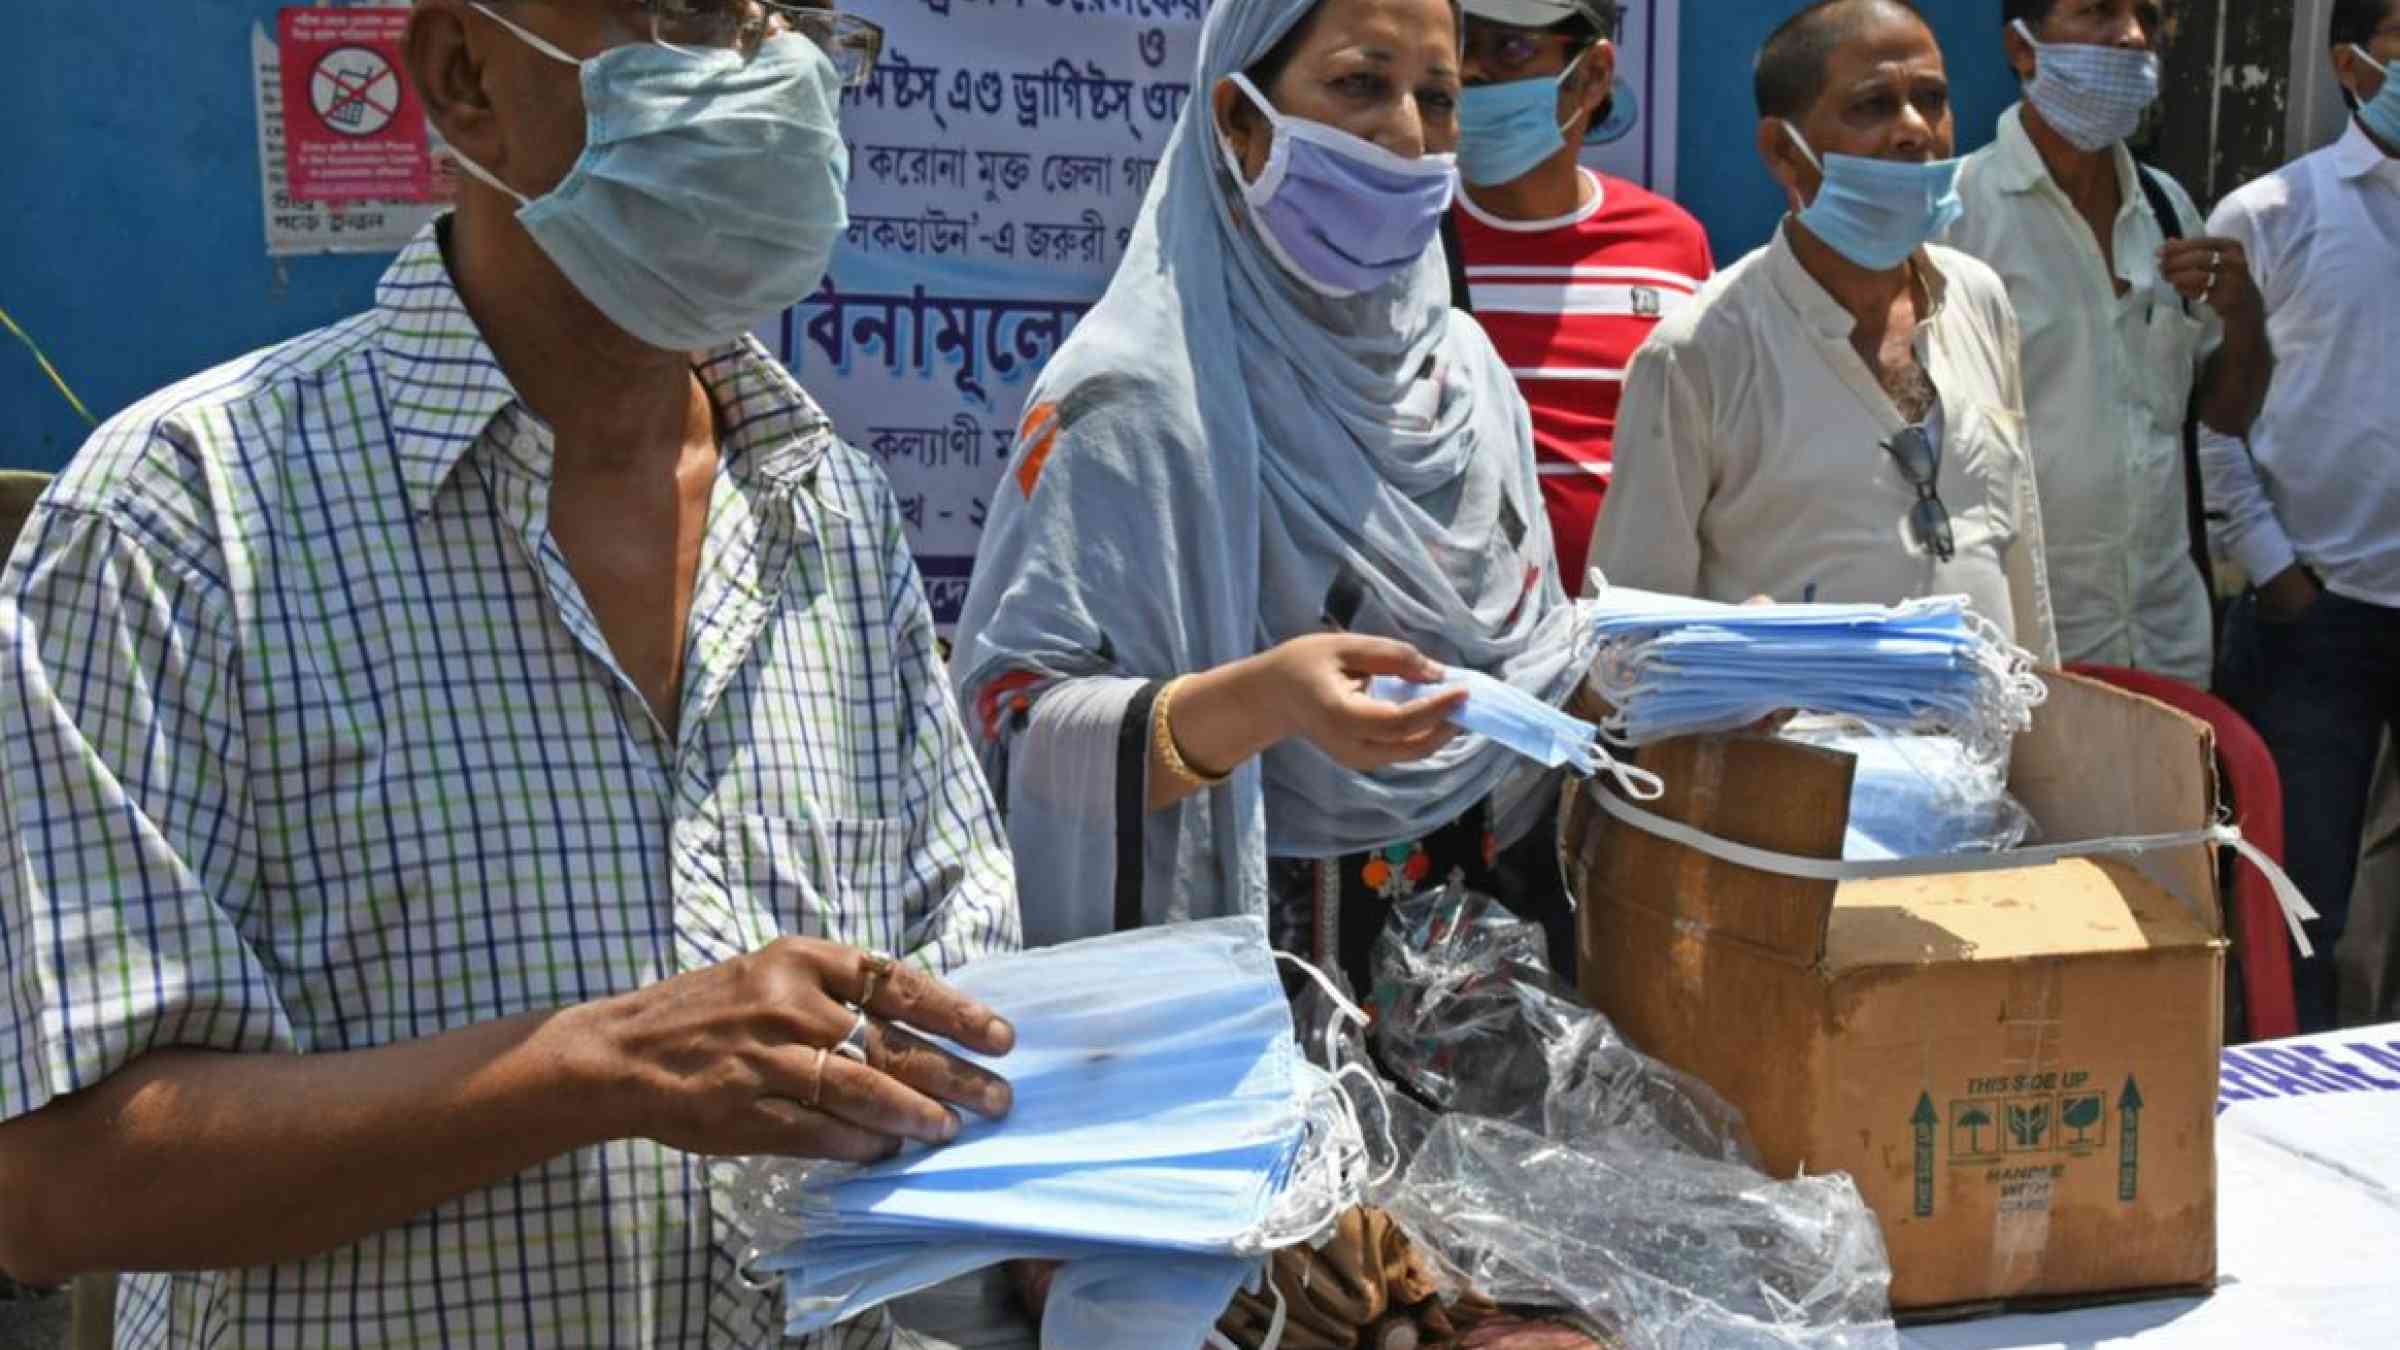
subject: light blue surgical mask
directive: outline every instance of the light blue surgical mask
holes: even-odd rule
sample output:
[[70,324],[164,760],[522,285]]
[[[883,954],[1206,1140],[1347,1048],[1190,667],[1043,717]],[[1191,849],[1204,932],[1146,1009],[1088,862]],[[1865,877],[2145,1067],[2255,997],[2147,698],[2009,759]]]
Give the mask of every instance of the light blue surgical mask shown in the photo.
[[1461,94],[1458,112],[1460,135],[1458,158],[1461,177],[1472,186],[1489,187],[1517,180],[1564,148],[1566,124],[1558,122],[1558,100],[1568,81],[1595,47],[1587,47],[1555,77],[1536,76],[1507,82],[1468,86]]
[[1041,1329],[1043,1350],[1113,1350],[1133,1346],[1196,1347],[1210,1342],[1236,1291],[1261,1275],[1263,1260],[1202,1256],[1132,1257],[1089,1259],[1069,1263],[1054,1275],[1044,1306]]
[[1869,271],[1885,272],[1899,267],[1928,242],[1956,223],[1965,212],[1957,181],[1962,160],[1957,158],[1919,163],[1829,154],[1820,159],[1794,126],[1785,121],[1783,129],[1823,178],[1817,197],[1798,212],[1798,221],[1837,253]]
[[735,51],[634,43],[582,61],[479,3],[474,7],[544,55],[579,68],[587,115],[586,148],[563,182],[536,200],[460,155],[464,171],[521,203],[517,219],[574,287],[617,326],[645,343],[667,350],[698,351],[723,345],[807,297],[823,278],[848,220],[845,199],[848,158],[838,125],[839,74],[810,39],[790,32],[770,37],[747,60]]
[[2021,19],[2013,27],[2036,52],[2037,69],[2024,92],[2044,120],[2077,148],[2092,153],[2122,141],[2139,127],[2143,114],[2159,97],[2162,72],[2158,55],[2148,50],[2089,44],[2041,44]]
[[[2358,116],[2364,127],[2388,146],[2400,147],[2400,59],[2382,66],[2384,77],[2379,94],[2372,100],[2361,100]],[[2375,57],[2362,46],[2352,44],[2352,50],[2360,60],[2372,67],[2378,64]]]
[[1635,800],[1653,800],[1663,794],[1663,784],[1655,775],[1618,764],[1599,743],[1599,728],[1491,676],[1471,669],[1451,668],[1439,684],[1419,684],[1388,676],[1376,677],[1369,685],[1370,696],[1400,705],[1462,687],[1469,692],[1467,700],[1451,719],[1462,730],[1483,737],[1551,769],[1566,768],[1586,777],[1606,772]]
[[1455,156],[1433,153],[1411,159],[1326,124],[1280,114],[1247,78],[1237,73],[1228,77],[1272,127],[1272,146],[1256,181],[1244,181],[1239,155],[1220,132],[1219,145],[1266,251],[1291,275],[1319,294],[1338,298],[1371,292],[1416,267],[1435,237],[1457,189]]

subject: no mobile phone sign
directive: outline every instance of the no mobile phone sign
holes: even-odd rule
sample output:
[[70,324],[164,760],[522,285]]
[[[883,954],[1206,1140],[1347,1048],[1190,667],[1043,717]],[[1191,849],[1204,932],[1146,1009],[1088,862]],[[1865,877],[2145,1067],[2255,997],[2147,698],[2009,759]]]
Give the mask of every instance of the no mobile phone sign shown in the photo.
[[279,26],[290,197],[297,201],[435,201],[436,185],[423,109],[399,65],[409,11],[406,7],[325,8],[295,7],[280,11]]

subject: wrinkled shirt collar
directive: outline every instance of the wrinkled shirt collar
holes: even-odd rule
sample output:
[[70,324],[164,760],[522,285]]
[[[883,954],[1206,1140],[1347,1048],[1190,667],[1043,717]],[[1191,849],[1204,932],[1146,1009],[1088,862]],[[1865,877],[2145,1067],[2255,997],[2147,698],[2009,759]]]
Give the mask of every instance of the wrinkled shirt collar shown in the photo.
[[[1767,262],[1770,278],[1778,295],[1791,307],[1810,331],[1827,338],[1847,341],[1856,329],[1857,320],[1802,264],[1791,241],[1792,222],[1788,219],[1778,229],[1770,245]],[[1935,321],[1945,308],[1950,283],[1929,249],[1922,248],[1912,257],[1929,296],[1929,310],[1919,318],[1920,330]]]
[[[549,477],[555,445],[548,428],[521,400],[469,312],[450,275],[440,243],[449,217],[428,224],[400,253],[377,286],[375,315],[381,325],[378,342],[385,359],[383,401],[388,409],[411,511],[426,515],[465,455],[505,417],[523,420],[505,440],[510,461],[540,479]],[[741,476],[781,486],[806,480],[820,462],[829,440],[830,424],[820,408],[754,337],[746,335],[701,357],[695,368],[718,412],[726,467]]]

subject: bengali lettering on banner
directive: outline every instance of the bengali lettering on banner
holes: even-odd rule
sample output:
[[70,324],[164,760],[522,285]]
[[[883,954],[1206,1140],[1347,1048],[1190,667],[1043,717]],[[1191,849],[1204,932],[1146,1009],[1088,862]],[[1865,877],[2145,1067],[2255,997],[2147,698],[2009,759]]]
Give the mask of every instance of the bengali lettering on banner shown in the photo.
[[[850,228],[821,291],[783,317],[779,353],[851,442],[880,462],[900,499],[938,620],[946,632],[962,605],[974,556],[1031,381],[1097,299],[1122,256],[1169,135],[1188,100],[1205,0],[853,0],[849,8],[885,26],[885,51],[869,82],[845,95],[844,134],[850,146]],[[1629,8],[1623,99],[1587,157],[1608,171],[1672,186],[1672,126],[1657,130],[1650,110],[1672,102],[1673,0],[1639,0]]]

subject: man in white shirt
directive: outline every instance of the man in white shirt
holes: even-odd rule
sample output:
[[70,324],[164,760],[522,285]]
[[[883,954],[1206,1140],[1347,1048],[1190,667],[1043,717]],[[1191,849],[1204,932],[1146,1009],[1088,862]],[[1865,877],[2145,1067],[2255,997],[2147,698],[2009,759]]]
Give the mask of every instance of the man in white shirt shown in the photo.
[[2324,916],[2313,935],[2319,955],[2296,968],[2302,1029],[2319,1031],[2335,1024],[2333,952],[2347,915],[2380,732],[2400,728],[2400,358],[2400,94],[2391,71],[2400,59],[2400,0],[2336,0],[2331,34],[2333,69],[2359,112],[2339,141],[2233,193],[2214,212],[2210,232],[2242,242],[2255,269],[2279,363],[2267,401],[2247,441],[2210,434],[2202,445],[2215,542],[2256,581],[2228,624],[2224,691],[2266,738],[2283,777],[2288,870]]
[[2151,670],[2197,686],[2208,686],[2214,657],[2209,589],[2194,554],[2183,434],[2196,388],[2206,424],[2231,436],[2246,434],[2273,371],[2261,301],[2239,242],[2201,236],[2200,216],[2181,186],[2165,174],[2139,167],[2123,142],[2158,96],[2160,7],[2145,0],[2002,0],[2007,58],[2026,85],[2025,100],[2003,114],[1995,143],[1968,158],[1960,176],[1966,213],[1948,241],[1991,265],[2005,280],[2023,333],[2029,433],[2037,464],[2051,588],[2063,659]]
[[1956,219],[1952,119],[1942,53],[1924,20],[1902,0],[1826,0],[1798,13],[1766,41],[1758,60],[1759,150],[1796,208],[1773,242],[1717,275],[1690,305],[1669,316],[1632,362],[1616,448],[1616,480],[1596,531],[1590,562],[1614,583],[1733,602],[1755,597],[1886,603],[1956,592],[2043,659],[2055,659],[2033,469],[2025,447],[2017,325],[1999,278],[1981,262],[1927,241]]

